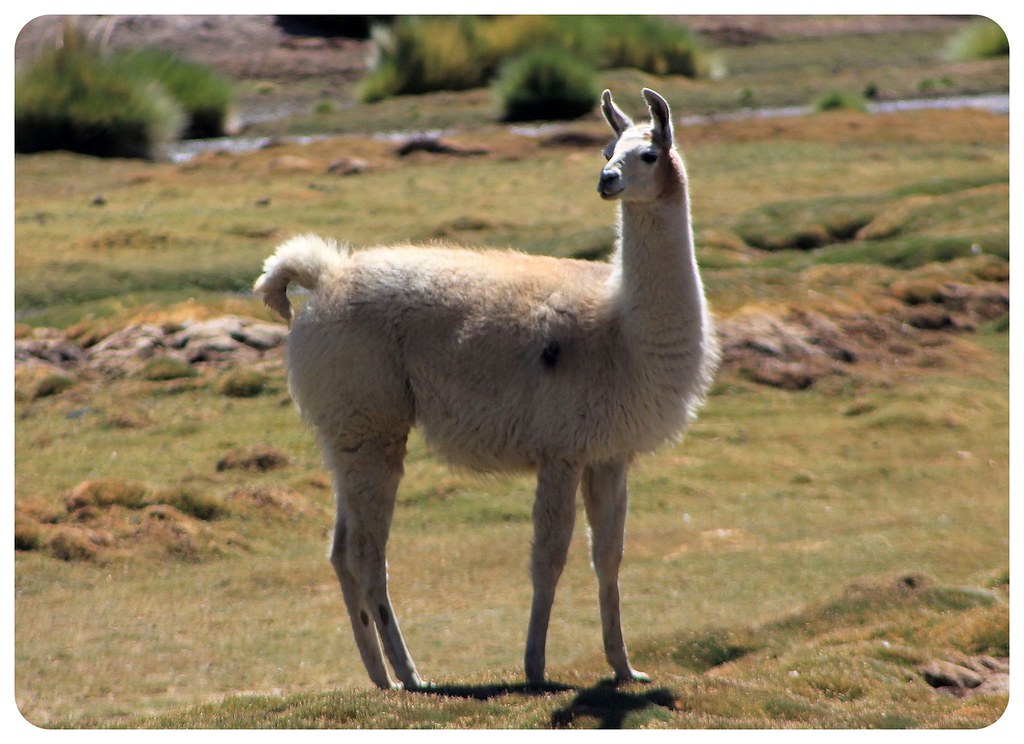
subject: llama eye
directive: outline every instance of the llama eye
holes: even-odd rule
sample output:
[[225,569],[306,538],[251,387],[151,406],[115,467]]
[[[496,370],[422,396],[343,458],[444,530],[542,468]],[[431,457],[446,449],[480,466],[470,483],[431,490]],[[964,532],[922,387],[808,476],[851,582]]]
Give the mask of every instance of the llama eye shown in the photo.
[[653,150],[645,150],[640,156],[643,161],[647,163],[652,164],[657,161],[658,157],[657,151]]

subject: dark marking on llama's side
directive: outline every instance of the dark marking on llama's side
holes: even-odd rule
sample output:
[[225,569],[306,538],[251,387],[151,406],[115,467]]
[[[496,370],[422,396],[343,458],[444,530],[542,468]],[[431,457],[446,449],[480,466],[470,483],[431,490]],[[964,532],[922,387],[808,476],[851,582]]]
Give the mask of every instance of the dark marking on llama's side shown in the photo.
[[541,352],[541,360],[546,369],[554,369],[558,362],[561,354],[561,346],[557,340],[550,340]]
[[364,626],[368,626],[370,621],[369,615],[364,610],[360,610],[360,617],[361,621]]
[[388,625],[390,621],[390,617],[385,605],[381,604],[379,607],[379,611],[382,622],[384,626]]

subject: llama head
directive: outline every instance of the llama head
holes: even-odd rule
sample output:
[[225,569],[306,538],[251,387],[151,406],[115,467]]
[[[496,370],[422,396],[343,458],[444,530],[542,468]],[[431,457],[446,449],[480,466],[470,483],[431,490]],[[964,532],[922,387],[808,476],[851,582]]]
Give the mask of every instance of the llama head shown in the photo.
[[664,196],[666,192],[679,187],[681,180],[681,164],[674,150],[674,135],[670,109],[666,101],[654,90],[643,88],[642,95],[650,110],[650,122],[636,124],[614,104],[610,91],[605,90],[602,96],[602,111],[617,138],[603,151],[607,162],[601,173],[598,190],[602,198],[636,202],[651,202]]

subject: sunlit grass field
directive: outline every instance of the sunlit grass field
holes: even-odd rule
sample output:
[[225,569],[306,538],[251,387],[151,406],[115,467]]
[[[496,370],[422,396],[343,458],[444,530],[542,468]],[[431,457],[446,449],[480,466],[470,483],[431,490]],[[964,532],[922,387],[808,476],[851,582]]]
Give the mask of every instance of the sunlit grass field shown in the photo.
[[[25,719],[42,727],[216,728],[533,728],[537,727],[748,728],[980,728],[998,719],[1007,704],[1006,690],[958,697],[932,688],[922,671],[929,663],[1009,656],[1009,317],[930,334],[916,356],[869,360],[796,393],[757,383],[742,369],[724,369],[685,441],[639,460],[633,471],[622,588],[624,629],[636,665],[655,679],[651,685],[609,686],[582,509],[555,605],[548,645],[550,688],[526,689],[521,666],[529,606],[530,476],[478,476],[450,469],[413,437],[390,543],[391,595],[420,672],[440,686],[433,695],[370,690],[326,554],[333,513],[329,478],[286,393],[283,353],[275,351],[259,366],[267,381],[252,398],[222,394],[223,368],[203,367],[197,376],[164,381],[84,376],[61,393],[37,398],[20,375],[15,381],[15,507],[45,535],[76,526],[69,499],[84,482],[105,480],[107,501],[93,504],[99,551],[60,558],[43,549],[15,552],[15,692]],[[593,118],[570,126],[596,144],[568,147],[493,126],[468,129],[444,140],[478,155],[396,154],[393,142],[352,135],[241,154],[207,154],[179,164],[42,154],[15,159],[15,334],[46,326],[84,338],[131,325],[233,314],[273,319],[246,291],[277,242],[309,230],[360,246],[399,240],[453,242],[586,257],[604,256],[612,245],[614,209],[595,194],[604,124]],[[1008,119],[964,109],[884,115],[837,112],[800,118],[681,126],[676,133],[690,176],[698,251],[712,308],[722,323],[755,312],[892,315],[947,282],[968,286],[1009,277]],[[160,503],[141,511],[127,501],[134,484],[151,494],[188,492],[220,505],[210,519],[186,518]],[[285,465],[264,471],[219,465],[229,453],[266,444],[286,456]],[[639,91],[615,89],[617,101],[640,115]],[[365,165],[357,175],[339,175],[330,165],[357,158]],[[687,114],[684,95],[671,99],[678,115]],[[142,530],[139,514],[160,515]],[[826,236],[810,249],[802,235]]]

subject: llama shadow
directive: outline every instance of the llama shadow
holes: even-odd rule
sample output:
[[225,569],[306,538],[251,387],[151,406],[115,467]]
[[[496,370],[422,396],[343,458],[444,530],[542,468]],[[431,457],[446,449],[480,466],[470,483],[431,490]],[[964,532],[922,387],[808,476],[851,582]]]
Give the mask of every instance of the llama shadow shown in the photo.
[[613,680],[605,680],[592,687],[583,689],[572,686],[556,683],[537,685],[522,683],[501,683],[486,685],[441,685],[417,691],[421,694],[472,699],[483,701],[505,695],[539,696],[554,693],[573,691],[578,694],[564,706],[554,711],[551,716],[551,727],[556,728],[565,728],[584,718],[596,719],[598,729],[621,729],[628,714],[656,706],[670,710],[674,709],[676,701],[675,694],[666,688],[655,688],[636,692],[624,691]]
[[572,686],[555,683],[546,683],[539,685],[524,683],[494,683],[496,684],[470,685],[438,684],[414,690],[415,693],[445,697],[472,699],[480,701],[485,701],[504,695],[541,696],[546,694],[570,691],[578,689]]
[[626,691],[620,688],[612,681],[604,681],[595,686],[579,691],[575,698],[566,705],[553,713],[551,719],[551,725],[555,728],[564,728],[583,718],[595,718],[599,729],[621,729],[628,714],[657,706],[671,711],[675,708],[676,698],[675,694],[666,688],[654,688],[636,692]]

